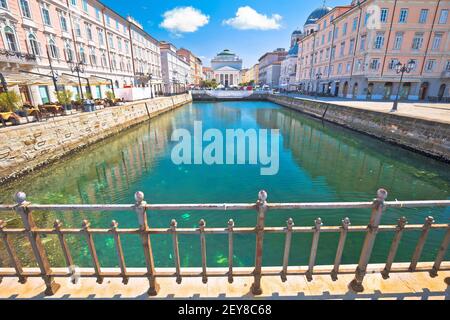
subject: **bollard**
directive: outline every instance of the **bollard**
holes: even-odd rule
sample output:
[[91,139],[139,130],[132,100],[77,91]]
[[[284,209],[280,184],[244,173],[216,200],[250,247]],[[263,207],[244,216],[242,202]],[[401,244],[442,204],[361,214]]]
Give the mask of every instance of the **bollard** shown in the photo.
[[148,224],[146,210],[146,203],[144,200],[144,193],[140,191],[137,191],[134,196],[135,200],[135,209],[140,227],[140,232],[141,240],[143,247],[147,270],[147,277],[149,281],[149,287],[148,294],[151,296],[156,296],[159,290],[159,286],[157,282],[156,283],[154,260],[151,243],[150,236],[148,232]]
[[258,193],[258,199],[256,203],[256,208],[258,213],[256,229],[256,241],[255,264],[255,268],[253,272],[254,277],[254,281],[252,285],[251,290],[254,295],[258,295],[262,294],[261,283],[262,260],[263,250],[264,227],[265,223],[265,215],[267,211],[267,192],[263,190]]
[[361,292],[365,289],[362,284],[365,276],[367,267],[373,248],[378,230],[379,225],[384,208],[384,202],[387,197],[387,191],[384,189],[379,189],[377,192],[377,198],[373,201],[371,217],[370,220],[360,256],[358,266],[355,272],[355,277],[349,285],[350,288],[356,292]]
[[46,253],[39,234],[33,231],[37,227],[33,219],[31,210],[28,207],[31,203],[26,201],[26,194],[23,192],[17,192],[15,195],[15,200],[17,204],[15,207],[15,211],[19,214],[21,218],[29,240],[31,245],[32,250],[39,267],[41,274],[46,286],[45,294],[50,296],[55,294],[60,287],[59,284],[54,282],[54,279],[51,275],[51,271],[50,264],[47,257]]

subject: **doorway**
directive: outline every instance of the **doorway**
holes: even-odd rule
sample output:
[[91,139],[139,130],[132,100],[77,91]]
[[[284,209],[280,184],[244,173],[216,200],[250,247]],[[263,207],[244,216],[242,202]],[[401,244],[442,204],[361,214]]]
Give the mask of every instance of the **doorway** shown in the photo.
[[438,96],[438,100],[441,101],[442,101],[443,98],[445,94],[446,88],[446,84],[442,84],[439,89]]
[[343,97],[346,98],[347,98],[348,91],[348,87],[349,85],[347,81],[344,83],[343,92]]
[[335,85],[335,87],[334,96],[337,97],[339,93],[339,88],[340,84],[338,81]]
[[22,100],[23,103],[31,105],[32,104],[31,97],[30,95],[28,86],[24,85],[19,85],[19,89]]
[[419,93],[419,99],[421,100],[425,100],[427,97],[428,93],[429,83],[427,82],[423,82],[421,85]]
[[353,99],[356,99],[357,98],[358,90],[358,83],[355,83],[353,87],[352,96]]
[[365,97],[369,100],[373,99],[372,98],[374,88],[374,84],[373,83],[369,83],[368,85],[367,92],[367,97]]
[[385,82],[384,89],[384,94],[383,98],[389,100],[392,94],[392,90],[393,84],[392,82],[387,82],[386,84]]

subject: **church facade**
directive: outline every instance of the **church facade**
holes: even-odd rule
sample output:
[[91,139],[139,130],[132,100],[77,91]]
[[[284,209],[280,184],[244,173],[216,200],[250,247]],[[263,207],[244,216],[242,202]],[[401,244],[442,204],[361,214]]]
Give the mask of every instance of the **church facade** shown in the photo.
[[242,60],[235,54],[229,50],[226,49],[216,55],[211,61],[211,67],[213,71],[213,76],[217,83],[226,88],[230,87],[234,87],[238,86],[241,81],[240,77],[242,68]]

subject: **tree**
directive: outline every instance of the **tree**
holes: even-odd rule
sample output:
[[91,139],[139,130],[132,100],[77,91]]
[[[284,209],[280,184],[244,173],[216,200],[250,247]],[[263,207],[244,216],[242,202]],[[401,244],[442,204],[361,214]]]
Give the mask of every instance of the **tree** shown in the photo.
[[13,112],[17,110],[18,109],[21,102],[21,97],[14,91],[7,91],[9,92],[4,92],[0,94],[0,111],[5,112]]

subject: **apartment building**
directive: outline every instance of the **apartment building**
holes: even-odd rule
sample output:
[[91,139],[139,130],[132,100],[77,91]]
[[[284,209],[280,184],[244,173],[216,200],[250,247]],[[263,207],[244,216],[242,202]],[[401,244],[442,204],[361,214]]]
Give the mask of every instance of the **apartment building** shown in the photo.
[[171,94],[178,93],[185,91],[190,83],[192,83],[191,72],[191,66],[186,57],[182,56],[177,53],[177,48],[171,43],[164,41],[160,41],[161,65],[162,75],[164,86],[164,91]]
[[105,92],[139,86],[150,86],[142,75],[154,75],[152,86],[155,93],[162,89],[159,43],[141,28],[135,20],[125,18],[96,0],[0,0],[0,70],[10,89],[20,92],[23,102],[34,104],[41,104],[56,100],[55,95],[56,90],[67,89],[73,91],[74,96],[87,97],[90,93],[94,99],[105,97]]
[[281,62],[284,60],[288,53],[285,49],[279,48],[271,52],[268,52],[261,56],[259,60],[259,72],[258,77],[260,86],[267,86],[271,88],[275,88],[279,86],[280,75],[281,71]]
[[199,86],[202,79],[202,73],[203,75],[202,66],[202,60],[197,57],[190,51],[189,50],[184,48],[181,48],[177,50],[177,54],[180,56],[184,57],[185,60],[189,62],[190,66],[190,76],[191,82],[188,84],[195,86]]
[[[341,97],[365,99],[394,99],[399,88],[400,99],[419,100],[434,98],[439,100],[449,96],[450,74],[449,34],[450,26],[448,15],[450,7],[450,1],[446,0],[387,0],[381,1],[367,0],[365,1],[352,1],[349,5],[332,8],[321,7],[311,14],[316,16],[309,18],[304,28],[305,36],[299,43],[300,52],[297,64],[297,83],[300,90],[312,92],[317,91]],[[410,73],[405,73],[400,89],[400,76],[396,71],[397,63],[408,64],[412,59],[414,66]]]

